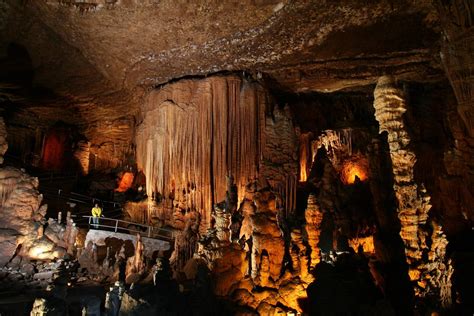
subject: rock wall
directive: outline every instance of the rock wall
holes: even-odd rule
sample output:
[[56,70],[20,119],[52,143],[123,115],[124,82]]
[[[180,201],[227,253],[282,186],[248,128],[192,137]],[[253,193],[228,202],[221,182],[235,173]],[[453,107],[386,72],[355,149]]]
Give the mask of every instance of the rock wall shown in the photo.
[[376,118],[380,125],[380,132],[387,132],[394,177],[394,190],[398,205],[398,216],[401,226],[400,234],[405,246],[405,252],[409,268],[409,275],[415,286],[415,294],[420,297],[435,296],[445,308],[451,304],[450,289],[450,276],[452,269],[450,262],[445,256],[447,240],[440,227],[429,217],[430,203],[430,198],[423,186],[418,186],[414,180],[414,166],[417,158],[410,146],[410,138],[403,117],[407,109],[406,98],[404,93],[396,84],[393,78],[387,77],[380,77],[374,92],[374,105]]
[[[470,230],[474,221],[473,207],[466,207],[474,204],[474,162],[472,158],[474,154],[474,26],[472,18],[474,11],[474,6],[470,1],[458,1],[440,2],[437,5],[444,33],[441,57],[446,74],[451,84],[457,103],[454,111],[448,113],[448,124],[455,141],[451,149],[445,153],[444,162],[449,176],[440,180],[443,194],[443,203],[447,209],[459,209],[465,222]],[[459,197],[454,200],[454,196]]]
[[3,156],[7,150],[8,148],[7,137],[7,133],[3,117],[0,117],[0,164],[4,163],[3,162]]
[[293,117],[290,107],[287,105],[282,108],[278,106],[270,107],[269,113],[265,117],[265,124],[261,126],[262,132],[262,152],[259,164],[259,176],[260,186],[264,186],[269,185],[278,196],[277,206],[284,212],[284,218],[293,214],[296,208],[296,189],[298,181],[298,169],[299,165],[298,148],[298,139],[293,121]]
[[109,172],[114,169],[123,167],[132,166],[134,162],[134,155],[133,136],[135,132],[135,121],[133,116],[120,116],[120,109],[108,109],[108,110],[96,108],[94,118],[87,116],[88,123],[85,129],[84,133],[89,142],[86,144],[79,143],[75,155],[81,163],[82,170],[87,170],[86,174],[90,171],[96,171]]

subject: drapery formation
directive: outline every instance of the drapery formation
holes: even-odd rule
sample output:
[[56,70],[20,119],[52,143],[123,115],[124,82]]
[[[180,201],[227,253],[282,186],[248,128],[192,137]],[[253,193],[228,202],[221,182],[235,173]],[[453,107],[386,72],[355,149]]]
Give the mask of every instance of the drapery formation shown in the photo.
[[225,199],[226,185],[226,176],[230,175],[234,176],[240,201],[243,196],[246,184],[257,177],[263,135],[261,127],[265,122],[265,109],[266,95],[259,85],[244,81],[237,77],[214,77],[203,80],[184,80],[152,92],[142,110],[143,120],[138,128],[136,141],[138,168],[145,170],[147,195],[158,200],[164,199],[173,202],[173,207],[178,207],[184,211],[197,210],[201,215],[201,228],[207,228],[210,218],[210,212],[212,205]]

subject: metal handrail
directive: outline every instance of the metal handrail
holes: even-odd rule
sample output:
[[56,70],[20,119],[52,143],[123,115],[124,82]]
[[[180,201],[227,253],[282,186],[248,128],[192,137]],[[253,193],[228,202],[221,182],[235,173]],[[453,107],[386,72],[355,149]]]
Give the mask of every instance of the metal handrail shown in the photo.
[[[101,217],[98,217],[100,223],[96,224],[92,223],[93,216],[87,215],[89,216],[81,216],[84,218],[88,218],[88,222],[89,226],[99,227],[104,228],[109,228],[114,230],[114,232],[118,232],[118,230],[126,230],[130,233],[137,233],[145,237],[157,239],[164,239],[171,240],[175,238],[175,230],[163,228],[156,227],[117,219]],[[125,227],[119,226],[119,223],[122,223],[146,228],[146,234],[144,234],[144,231],[139,230],[135,230]],[[101,224],[100,221],[110,221],[114,223],[113,225]],[[170,236],[160,234],[160,232],[165,232],[170,233]],[[154,233],[157,229],[158,233]]]

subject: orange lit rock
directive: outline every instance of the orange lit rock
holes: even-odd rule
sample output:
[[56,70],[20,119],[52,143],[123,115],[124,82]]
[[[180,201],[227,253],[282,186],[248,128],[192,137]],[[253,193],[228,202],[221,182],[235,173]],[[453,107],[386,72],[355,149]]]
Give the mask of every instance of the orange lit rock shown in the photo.
[[304,182],[307,180],[311,166],[312,159],[311,150],[311,143],[312,133],[302,133],[299,137],[299,162],[300,172],[299,181]]
[[349,246],[354,249],[355,252],[357,252],[359,248],[359,246],[362,246],[364,253],[375,253],[375,250],[373,236],[365,236],[367,237],[362,237],[351,239],[349,239]]
[[319,242],[319,238],[321,231],[321,223],[323,219],[323,214],[317,202],[315,194],[310,194],[308,198],[307,207],[305,213],[305,217],[306,223],[305,228],[308,238],[308,243],[311,248],[311,260],[310,265],[313,269],[320,261],[320,250],[318,246]]
[[131,188],[133,184],[134,178],[134,174],[131,172],[124,172],[119,182],[118,188],[115,189],[116,192],[124,192]]
[[356,182],[356,179],[363,181],[367,180],[368,174],[368,165],[366,159],[358,159],[354,160],[344,162],[343,167],[341,173],[341,178],[345,184],[352,184]]
[[[275,195],[268,190],[255,193],[254,202],[256,205],[256,214],[251,216],[251,224],[253,229],[252,238],[253,243],[251,261],[252,266],[251,273],[252,278],[258,283],[259,280],[264,283],[268,283],[270,276],[273,281],[277,281],[280,275],[283,262],[283,258],[285,251],[285,247],[283,238],[277,222],[277,211],[275,207]],[[264,265],[264,270],[260,269],[262,264]],[[257,278],[263,272],[264,276]]]

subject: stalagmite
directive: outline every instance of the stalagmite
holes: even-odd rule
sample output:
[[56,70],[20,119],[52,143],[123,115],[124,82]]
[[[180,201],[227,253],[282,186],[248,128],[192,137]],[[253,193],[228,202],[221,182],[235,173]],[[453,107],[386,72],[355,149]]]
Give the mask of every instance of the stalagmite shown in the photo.
[[[430,198],[423,186],[419,187],[414,180],[414,166],[417,158],[410,146],[410,138],[402,116],[407,110],[404,92],[396,86],[394,79],[389,77],[381,77],[378,81],[374,94],[374,105],[376,118],[380,125],[380,132],[387,132],[394,177],[394,189],[396,198],[398,202],[398,215],[401,225],[400,235],[405,245],[405,252],[409,268],[409,275],[411,280],[416,282],[415,293],[421,297],[432,295],[441,296],[440,290],[446,286],[437,282],[435,276],[440,275],[446,275],[450,269],[450,265],[445,256],[445,251],[447,243],[446,238],[439,228],[435,235],[429,236],[433,222],[429,220]],[[422,258],[431,253],[427,262]],[[433,251],[435,247],[441,247],[442,250]],[[443,281],[451,282],[449,280],[443,279]]]
[[231,219],[231,214],[223,207],[223,203],[219,203],[214,207],[213,217],[215,221],[216,235],[219,240],[225,243],[230,243],[231,239],[231,233],[230,229]]
[[310,257],[311,259],[310,263],[310,267],[313,268],[320,262],[320,253],[318,245],[319,243],[319,238],[321,231],[321,225],[323,218],[323,214],[318,205],[315,194],[310,194],[308,198],[307,207],[305,213],[305,217],[306,223],[305,228],[308,240],[308,243],[311,249],[311,253]]

